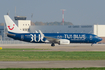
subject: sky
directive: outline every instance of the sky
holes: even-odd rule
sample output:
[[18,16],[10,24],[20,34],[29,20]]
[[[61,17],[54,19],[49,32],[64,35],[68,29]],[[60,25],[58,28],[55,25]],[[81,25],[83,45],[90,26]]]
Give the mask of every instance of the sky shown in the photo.
[[[61,9],[66,9],[66,11],[64,13],[64,21],[73,23],[75,25],[86,25],[101,24],[105,24],[105,0],[0,0],[0,23],[4,23],[5,21],[4,22],[4,18],[3,16],[7,14],[8,11],[10,17],[11,17],[13,20],[15,15],[20,16],[26,16],[28,20],[32,20],[34,22],[54,22],[56,21],[61,22],[62,20],[62,13]],[[16,8],[16,15],[15,12],[15,6]],[[33,17],[30,16],[33,14]]]

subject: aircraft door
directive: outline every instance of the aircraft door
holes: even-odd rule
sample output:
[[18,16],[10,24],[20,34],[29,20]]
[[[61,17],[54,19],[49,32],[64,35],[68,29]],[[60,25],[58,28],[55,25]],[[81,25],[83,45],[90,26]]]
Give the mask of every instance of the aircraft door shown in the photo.
[[90,40],[94,39],[93,38],[91,34],[90,36]]
[[87,42],[90,43],[92,41],[93,37],[92,35],[89,35],[87,39]]
[[21,40],[24,40],[24,35],[21,35]]

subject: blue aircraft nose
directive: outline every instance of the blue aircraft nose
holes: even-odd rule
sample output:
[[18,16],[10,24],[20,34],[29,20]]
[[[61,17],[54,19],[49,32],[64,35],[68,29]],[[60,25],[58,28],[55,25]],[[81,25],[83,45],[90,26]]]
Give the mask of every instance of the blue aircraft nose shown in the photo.
[[102,41],[102,38],[99,37],[99,39],[98,37],[99,41]]

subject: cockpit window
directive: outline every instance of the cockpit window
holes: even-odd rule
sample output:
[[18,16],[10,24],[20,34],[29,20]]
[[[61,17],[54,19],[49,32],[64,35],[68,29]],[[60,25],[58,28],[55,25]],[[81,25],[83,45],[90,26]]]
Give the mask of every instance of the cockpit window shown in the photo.
[[95,38],[98,38],[98,36],[95,36]]

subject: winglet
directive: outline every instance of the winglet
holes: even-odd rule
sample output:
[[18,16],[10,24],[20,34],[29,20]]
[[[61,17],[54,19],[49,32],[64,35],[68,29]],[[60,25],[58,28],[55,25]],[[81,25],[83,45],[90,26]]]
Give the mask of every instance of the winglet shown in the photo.
[[39,33],[37,32],[39,31],[35,30],[36,33]]
[[41,37],[45,37],[43,33],[42,33],[40,29],[39,32],[41,35]]

